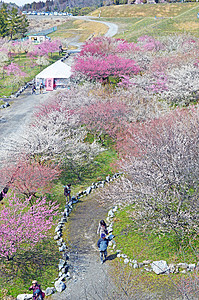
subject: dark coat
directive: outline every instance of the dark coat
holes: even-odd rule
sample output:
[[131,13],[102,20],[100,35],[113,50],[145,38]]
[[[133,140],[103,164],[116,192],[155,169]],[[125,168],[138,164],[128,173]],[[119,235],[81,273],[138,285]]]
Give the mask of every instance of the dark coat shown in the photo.
[[64,195],[66,196],[70,195],[71,190],[69,186],[66,186],[64,189]]
[[106,238],[102,239],[104,238],[100,238],[97,243],[97,245],[100,251],[105,251],[106,250],[108,246],[109,240]]

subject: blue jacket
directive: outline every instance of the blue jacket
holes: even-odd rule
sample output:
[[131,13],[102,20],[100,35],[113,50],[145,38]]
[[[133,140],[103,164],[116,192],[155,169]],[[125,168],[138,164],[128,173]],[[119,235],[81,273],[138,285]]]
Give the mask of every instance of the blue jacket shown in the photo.
[[104,238],[100,238],[97,243],[97,245],[100,251],[105,251],[106,250],[108,246],[109,240],[105,238],[103,239]]

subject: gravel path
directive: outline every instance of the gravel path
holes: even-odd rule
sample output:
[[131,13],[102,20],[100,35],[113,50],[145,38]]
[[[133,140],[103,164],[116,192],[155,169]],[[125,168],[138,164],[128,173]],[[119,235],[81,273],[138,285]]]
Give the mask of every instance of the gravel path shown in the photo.
[[31,89],[29,88],[21,94],[18,98],[14,99],[10,107],[5,108],[0,110],[0,165],[6,162],[7,154],[4,146],[10,142],[8,141],[14,139],[19,139],[23,136],[23,132],[26,125],[31,121],[31,117],[37,106],[45,101],[49,97],[49,93],[54,93],[52,92],[47,92],[45,91],[42,95],[38,94],[38,90],[36,95],[31,95]]
[[113,290],[114,285],[109,280],[108,272],[110,269],[111,260],[115,259],[115,255],[108,253],[108,260],[101,266],[99,254],[96,244],[99,237],[96,233],[99,220],[104,219],[108,209],[99,205],[95,199],[95,191],[93,193],[76,204],[75,210],[70,214],[69,221],[69,227],[70,243],[71,245],[69,253],[70,260],[70,273],[72,278],[68,281],[66,290],[61,293],[57,293],[52,296],[52,299],[57,300],[63,300],[68,299],[73,300],[86,299],[91,300],[106,299],[108,294]]

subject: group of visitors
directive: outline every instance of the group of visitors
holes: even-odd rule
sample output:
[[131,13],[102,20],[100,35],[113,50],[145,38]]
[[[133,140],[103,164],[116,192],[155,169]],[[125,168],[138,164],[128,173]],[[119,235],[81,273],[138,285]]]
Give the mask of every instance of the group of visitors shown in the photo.
[[98,247],[100,252],[100,256],[101,264],[102,264],[106,261],[107,257],[107,249],[109,241],[114,237],[112,236],[107,236],[108,234],[107,226],[104,220],[101,220],[99,223],[98,229],[97,230],[97,234],[100,234],[100,238],[97,243],[97,247]]
[[[100,253],[101,264],[102,264],[106,261],[107,255],[107,249],[109,241],[113,238],[113,236],[109,237],[107,236],[108,234],[107,226],[105,221],[104,220],[100,220],[98,228],[96,233],[100,235],[100,239],[98,240],[97,245],[99,249]],[[66,203],[69,203],[71,200],[71,184],[66,184],[68,185],[64,186],[64,194],[66,198]]]
[[[43,93],[44,86],[42,82],[41,82],[39,86],[40,95],[41,94]],[[32,94],[36,94],[36,86],[37,85],[33,84],[32,89]]]
[[[112,236],[107,237],[108,233],[107,226],[105,221],[104,220],[100,220],[98,228],[96,233],[100,235],[100,239],[98,240],[97,245],[99,249],[100,253],[101,264],[102,264],[106,261],[107,255],[107,249],[109,241],[114,237]],[[66,184],[68,185],[64,186],[64,194],[66,198],[66,203],[69,203],[71,200],[71,184]]]

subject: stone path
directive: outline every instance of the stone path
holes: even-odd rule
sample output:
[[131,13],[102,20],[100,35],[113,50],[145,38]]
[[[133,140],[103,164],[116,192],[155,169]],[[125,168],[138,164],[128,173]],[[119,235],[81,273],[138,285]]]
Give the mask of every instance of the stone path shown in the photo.
[[101,266],[98,250],[96,244],[99,237],[96,233],[98,224],[101,219],[105,218],[108,207],[105,208],[99,205],[95,199],[95,191],[87,197],[81,198],[80,202],[76,204],[75,209],[70,215],[69,219],[70,249],[69,255],[70,257],[70,273],[72,278],[68,281],[66,290],[61,293],[57,293],[51,296],[55,300],[62,300],[68,299],[73,300],[86,299],[90,300],[95,299],[106,299],[108,295],[114,287],[113,283],[109,282],[110,278],[108,274],[110,270],[110,261],[115,258],[115,255],[109,255],[109,259]]

